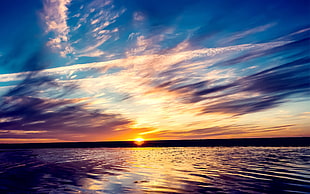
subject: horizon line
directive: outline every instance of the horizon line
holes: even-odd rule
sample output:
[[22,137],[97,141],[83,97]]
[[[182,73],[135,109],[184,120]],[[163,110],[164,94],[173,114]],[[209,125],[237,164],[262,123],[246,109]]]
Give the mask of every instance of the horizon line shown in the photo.
[[279,147],[283,146],[286,147],[290,146],[297,147],[306,146],[310,146],[310,137],[271,137],[267,138],[242,138],[220,139],[196,139],[174,140],[146,140],[140,145],[134,144],[135,140],[119,141],[107,141],[85,142],[61,142],[39,143],[0,143],[0,149],[30,148],[87,148],[110,147],[208,147],[225,146],[229,147],[238,146],[275,146]]

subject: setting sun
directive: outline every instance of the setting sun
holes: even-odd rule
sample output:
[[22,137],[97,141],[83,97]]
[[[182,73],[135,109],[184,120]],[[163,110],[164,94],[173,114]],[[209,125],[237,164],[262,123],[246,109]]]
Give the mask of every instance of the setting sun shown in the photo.
[[139,146],[143,144],[145,140],[142,138],[136,138],[135,140],[134,138],[135,144]]
[[145,140],[142,138],[136,138],[135,141],[139,142],[143,142]]

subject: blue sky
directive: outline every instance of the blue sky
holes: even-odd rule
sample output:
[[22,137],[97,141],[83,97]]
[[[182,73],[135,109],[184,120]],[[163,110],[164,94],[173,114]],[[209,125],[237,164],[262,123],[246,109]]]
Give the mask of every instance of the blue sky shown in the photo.
[[1,2],[0,11],[0,93],[1,97],[0,110],[0,142],[39,142],[128,140],[140,137],[147,139],[184,139],[309,136],[310,115],[309,102],[310,74],[309,65],[310,1],[250,1],[226,0],[222,1],[188,0],[174,1],[136,0],[124,1],[102,0],[85,1],[77,0],[36,0],[29,2],[15,0]]

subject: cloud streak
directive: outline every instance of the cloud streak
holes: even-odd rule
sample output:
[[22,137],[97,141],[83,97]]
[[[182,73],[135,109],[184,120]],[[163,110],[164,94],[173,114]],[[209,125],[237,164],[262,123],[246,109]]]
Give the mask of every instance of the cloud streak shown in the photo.
[[188,139],[196,139],[209,138],[213,139],[218,138],[230,138],[236,136],[244,138],[249,137],[258,137],[263,134],[267,134],[270,138],[274,134],[278,134],[274,137],[279,137],[278,133],[279,134],[282,134],[290,130],[290,129],[296,127],[293,125],[282,125],[274,126],[266,128],[260,126],[254,125],[225,125],[223,126],[218,126],[203,128],[184,131],[162,131],[157,133],[158,138],[164,138],[171,139],[175,138]]
[[[118,130],[129,130],[128,125],[132,122],[123,118],[119,115],[113,114],[105,114],[100,111],[88,110],[83,103],[83,99],[61,100],[45,99],[41,98],[27,97],[5,97],[3,100],[5,104],[1,104],[0,116],[2,120],[0,127],[2,131],[1,138],[21,138],[23,139],[34,138],[38,139],[43,138],[55,138],[61,141],[80,141],[84,140],[93,141],[108,138],[118,133]],[[94,136],[98,136],[97,140]]]
[[[138,67],[142,69],[149,69],[151,65],[155,68],[160,68],[158,72],[164,72],[166,69],[173,68],[173,66],[179,63],[183,62],[190,63],[187,61],[198,59],[207,61],[209,57],[213,57],[219,55],[221,58],[221,54],[227,54],[235,52],[240,52],[245,50],[258,49],[267,49],[272,48],[278,45],[282,45],[287,42],[274,42],[276,43],[252,44],[254,45],[249,44],[239,45],[227,47],[217,48],[204,49],[200,49],[188,51],[175,52],[163,54],[156,54],[137,56],[129,56],[128,58],[112,60],[110,61],[89,63],[85,64],[79,64],[68,66],[46,69],[44,69],[38,72],[41,75],[50,75],[65,74],[74,71],[86,71],[90,69],[95,69],[105,71],[111,68],[116,67],[130,68],[133,63]],[[18,80],[23,79],[23,75],[26,75],[30,72],[23,72],[19,73],[5,74],[0,75],[0,81],[4,82]],[[96,51],[94,54],[97,55]]]

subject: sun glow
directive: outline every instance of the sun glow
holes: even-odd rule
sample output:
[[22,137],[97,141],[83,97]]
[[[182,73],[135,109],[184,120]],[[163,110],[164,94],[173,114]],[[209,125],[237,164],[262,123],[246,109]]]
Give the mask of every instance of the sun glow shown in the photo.
[[141,146],[144,142],[145,140],[144,139],[139,137],[139,138],[134,139],[135,142],[134,143],[139,146]]

